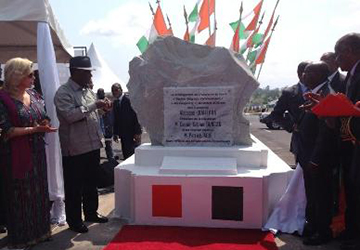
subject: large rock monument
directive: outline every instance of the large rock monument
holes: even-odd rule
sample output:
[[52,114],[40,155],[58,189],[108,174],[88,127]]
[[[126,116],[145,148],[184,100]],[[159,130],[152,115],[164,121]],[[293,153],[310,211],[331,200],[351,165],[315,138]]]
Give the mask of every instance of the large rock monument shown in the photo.
[[167,37],[157,39],[142,56],[134,58],[130,63],[130,79],[128,85],[131,101],[140,121],[150,136],[151,144],[143,144],[137,148],[134,155],[115,168],[115,216],[123,218],[134,224],[248,228],[262,228],[274,206],[285,190],[291,169],[267,147],[249,133],[249,122],[243,117],[243,109],[258,84],[242,58],[224,48],[214,48],[189,43],[174,37]]
[[[128,85],[131,101],[141,123],[149,134],[153,145],[199,145],[218,146],[251,145],[251,141],[249,133],[249,123],[243,116],[243,110],[253,92],[259,85],[241,56],[237,57],[230,50],[223,48],[214,48],[190,43],[174,37],[158,38],[141,57],[135,57],[130,63],[130,79]],[[195,132],[202,128],[201,133]],[[205,135],[213,136],[209,138]]]

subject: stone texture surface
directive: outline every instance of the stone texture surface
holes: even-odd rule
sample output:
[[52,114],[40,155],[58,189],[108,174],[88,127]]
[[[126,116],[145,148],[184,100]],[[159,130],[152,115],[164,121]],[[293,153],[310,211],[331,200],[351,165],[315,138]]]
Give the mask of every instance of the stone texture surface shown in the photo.
[[146,129],[149,134],[152,145],[163,145],[164,129],[164,114],[163,87],[217,87],[221,86],[234,87],[235,91],[234,109],[234,116],[232,132],[234,145],[250,145],[251,141],[249,133],[249,123],[243,116],[242,112],[244,107],[249,100],[252,93],[259,85],[248,68],[242,57],[238,57],[233,53],[227,49],[219,47],[213,48],[206,46],[189,43],[175,37],[168,37],[157,39],[142,56],[136,57],[130,62],[129,69],[130,79],[127,86],[129,91],[131,102],[138,115],[140,122]]

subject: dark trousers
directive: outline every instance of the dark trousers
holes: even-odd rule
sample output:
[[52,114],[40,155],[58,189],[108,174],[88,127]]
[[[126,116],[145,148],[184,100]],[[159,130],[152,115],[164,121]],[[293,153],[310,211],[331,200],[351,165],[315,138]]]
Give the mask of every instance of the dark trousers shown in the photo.
[[121,137],[121,143],[123,156],[124,160],[128,158],[132,155],[134,154],[135,146],[136,148],[135,142],[132,136],[130,137],[126,136],[122,136],[124,137]]
[[329,166],[319,166],[314,170],[306,166],[303,167],[304,179],[305,191],[307,200],[306,213],[306,219],[309,224],[311,228],[320,234],[327,234],[331,232],[330,229],[333,213],[333,169]]
[[[351,208],[349,214],[345,214],[349,217],[345,219],[347,219],[352,222],[351,224],[354,228],[354,234],[355,238],[359,239],[360,231],[360,147],[358,144],[355,148],[354,153],[352,160],[352,164],[350,168],[349,175],[349,200],[351,203],[349,204]],[[348,205],[347,209],[347,211],[349,207]]]
[[64,177],[65,199],[65,209],[68,226],[75,226],[82,222],[81,208],[83,204],[83,210],[85,217],[95,216],[98,208],[98,195],[96,183],[96,174],[99,167],[100,159],[100,150],[96,150],[80,155],[63,157],[63,171]]
[[341,160],[342,180],[344,184],[345,196],[346,203],[345,218],[345,228],[348,234],[352,236],[356,234],[356,219],[355,221],[356,215],[356,192],[354,188],[354,185],[352,181],[352,175],[355,173],[352,173],[351,168],[353,158],[354,150],[354,145],[350,142],[342,142],[340,146],[341,146],[340,150]]
[[112,138],[105,138],[105,149],[106,155],[108,160],[112,160],[114,158],[114,154],[112,146]]
[[6,206],[5,208],[6,203],[4,195],[4,189],[3,187],[4,183],[2,179],[2,175],[3,175],[0,170],[0,226],[2,226],[6,225]]

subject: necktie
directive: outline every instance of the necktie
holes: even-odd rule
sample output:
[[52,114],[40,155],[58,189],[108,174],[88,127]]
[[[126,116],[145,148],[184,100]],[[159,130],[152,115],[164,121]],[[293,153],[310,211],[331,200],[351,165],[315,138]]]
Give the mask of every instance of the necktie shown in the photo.
[[350,91],[351,77],[352,79],[351,75],[350,71],[349,71],[346,76],[345,80],[346,92],[345,92],[347,97],[351,97],[349,95],[350,93]]

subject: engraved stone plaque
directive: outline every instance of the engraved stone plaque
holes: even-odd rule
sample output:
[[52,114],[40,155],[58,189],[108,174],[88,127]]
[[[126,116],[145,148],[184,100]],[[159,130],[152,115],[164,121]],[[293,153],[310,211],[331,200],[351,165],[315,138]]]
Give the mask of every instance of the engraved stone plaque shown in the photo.
[[232,129],[233,127],[234,87],[168,87],[164,89],[164,138],[163,145],[168,146],[233,146]]

